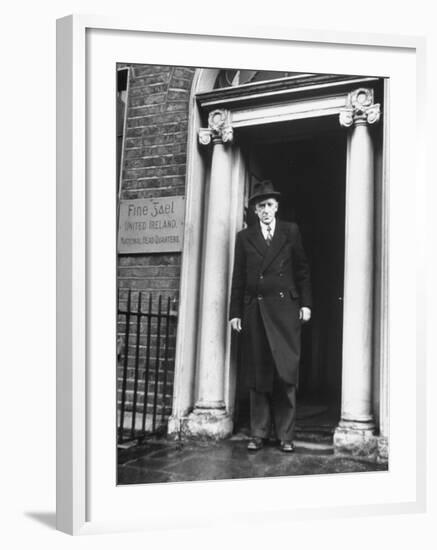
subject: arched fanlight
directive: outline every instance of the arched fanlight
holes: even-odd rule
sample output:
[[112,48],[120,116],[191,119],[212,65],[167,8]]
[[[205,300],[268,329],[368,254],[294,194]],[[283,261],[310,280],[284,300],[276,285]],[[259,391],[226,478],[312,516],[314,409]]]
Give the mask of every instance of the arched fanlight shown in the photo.
[[237,69],[224,69],[219,72],[217,77],[214,89],[232,87],[253,82],[257,82],[270,80],[274,80],[300,74],[296,72],[267,71],[259,70]]

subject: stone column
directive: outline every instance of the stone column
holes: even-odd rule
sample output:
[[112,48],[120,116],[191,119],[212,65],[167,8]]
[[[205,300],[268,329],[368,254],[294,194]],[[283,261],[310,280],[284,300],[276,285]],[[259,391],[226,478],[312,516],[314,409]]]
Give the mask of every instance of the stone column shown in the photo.
[[348,144],[346,196],[345,260],[343,329],[343,355],[341,420],[334,434],[334,448],[336,452],[368,456],[375,454],[377,441],[374,435],[375,428],[372,411],[373,318],[374,236],[374,159],[372,138],[369,131],[369,125],[378,122],[380,115],[380,105],[373,103],[373,90],[361,88],[351,93],[348,99],[349,106],[340,113],[340,124],[350,129]]
[[231,171],[232,165],[231,153],[229,145],[233,138],[233,134],[228,111],[216,110],[210,113],[208,121],[208,129],[199,129],[199,141],[201,145],[209,145],[212,141],[212,155],[209,187],[206,191],[205,226],[202,265],[202,279],[198,331],[197,381],[198,397],[194,408],[183,427],[183,435],[190,437],[211,438],[219,439],[231,435],[233,427],[232,420],[225,407],[224,395],[226,351],[226,340],[228,336],[228,327],[227,316],[228,306],[230,223]]

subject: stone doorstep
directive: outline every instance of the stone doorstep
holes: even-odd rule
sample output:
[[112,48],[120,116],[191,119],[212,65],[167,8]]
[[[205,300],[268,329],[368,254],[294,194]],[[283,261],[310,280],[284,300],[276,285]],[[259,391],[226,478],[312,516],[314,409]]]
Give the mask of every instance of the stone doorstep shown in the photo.
[[[332,436],[330,438],[318,437],[318,434],[314,434],[314,438],[300,438],[297,432],[294,441],[295,446],[304,449],[306,448],[312,450],[328,450],[333,451],[333,447]],[[250,434],[243,432],[234,433],[230,438],[231,441],[239,441],[243,440],[248,441],[250,438]],[[278,441],[274,438],[269,438],[268,445],[276,445]]]
[[[218,446],[218,451],[222,445],[229,445],[233,442],[241,448],[245,450],[248,437],[243,434],[237,434],[229,439],[219,441],[196,440],[176,441],[170,438],[154,436],[147,440],[138,440],[124,443],[118,446],[118,449],[121,457],[125,457],[119,465],[121,467],[126,466],[126,460],[131,461],[154,454],[156,450],[186,449],[190,452],[208,452],[209,447],[212,451],[212,456],[214,456],[214,447]],[[380,467],[388,466],[388,460],[375,455],[371,456],[358,455],[345,453],[339,453],[335,451],[332,444],[299,441],[295,440],[295,447],[298,452],[296,456],[303,458],[318,455],[320,459],[351,460],[356,460],[361,463],[376,464]],[[278,445],[272,440],[267,445],[267,451],[269,448],[273,451]]]
[[[308,450],[310,453],[315,451],[322,452],[331,455],[333,454],[333,446],[328,444],[304,442],[295,441],[295,448],[303,451]],[[149,451],[154,450],[154,447],[158,448],[163,447],[177,447],[177,442],[166,439],[155,440],[157,439],[152,439],[148,441]],[[120,451],[128,451],[132,450],[137,446],[141,444],[140,440],[133,440],[116,445]],[[195,445],[199,445],[203,448],[208,447],[208,443],[204,441],[200,441],[196,440]],[[227,441],[242,441],[244,438],[231,438]],[[216,442],[211,441],[211,447],[216,446]],[[278,445],[270,445],[275,447]]]
[[[332,448],[333,442],[333,437],[334,429],[330,427],[313,428],[296,426],[294,442],[310,443],[330,445]],[[246,429],[236,433],[231,436],[233,439],[238,438],[250,438],[249,431]]]
[[138,439],[134,439],[121,443],[117,443],[117,448],[120,449],[127,450],[132,448],[138,445],[139,441]]
[[333,430],[312,430],[296,428],[295,435],[295,440],[303,442],[314,443],[328,444],[333,445]]
[[333,450],[333,446],[332,441],[329,443],[315,442],[303,441],[295,440],[294,443],[296,448],[301,449],[305,449],[313,451],[326,451],[332,454]]
[[[308,426],[297,427],[294,441],[297,448],[312,450],[332,452],[339,456],[361,458],[374,461],[381,464],[388,464],[388,447],[387,438],[380,436],[372,436],[371,440],[366,441],[363,448],[362,442],[350,441],[348,437],[344,438],[342,449],[338,447],[338,440],[336,441],[337,446],[334,445],[334,439],[333,428],[327,425],[322,427]],[[180,439],[189,441],[193,434],[185,428],[178,434],[174,433],[167,436],[164,440],[171,444]],[[135,439],[118,444],[118,448],[127,450],[140,443],[142,438]],[[250,436],[247,430],[243,430],[230,436],[230,440],[250,439]],[[205,441],[212,440],[221,440],[220,436],[211,438],[197,436],[192,439],[201,439]]]

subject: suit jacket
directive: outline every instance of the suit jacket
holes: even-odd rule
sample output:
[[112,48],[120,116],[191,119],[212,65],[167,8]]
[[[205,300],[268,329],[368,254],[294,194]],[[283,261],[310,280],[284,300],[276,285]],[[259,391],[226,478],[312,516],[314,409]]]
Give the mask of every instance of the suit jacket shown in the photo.
[[298,227],[295,223],[282,222],[277,220],[275,232],[271,244],[267,246],[258,223],[239,232],[236,239],[229,319],[237,317],[242,318],[242,362],[244,377],[248,386],[259,391],[271,391],[273,379],[273,368],[276,367],[280,377],[288,383],[297,384],[300,356],[300,342],[301,322],[299,318],[299,311],[302,306],[312,307],[311,292],[309,268]]

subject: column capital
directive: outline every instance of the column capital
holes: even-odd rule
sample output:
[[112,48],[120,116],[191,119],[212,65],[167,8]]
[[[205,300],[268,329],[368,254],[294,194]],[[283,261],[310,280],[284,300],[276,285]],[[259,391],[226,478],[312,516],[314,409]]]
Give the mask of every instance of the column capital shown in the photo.
[[199,143],[202,145],[209,145],[211,142],[216,143],[225,143],[233,141],[233,129],[230,120],[230,111],[222,109],[217,109],[209,113],[208,120],[208,128],[199,128]]
[[352,126],[354,124],[373,124],[379,121],[380,115],[380,104],[374,104],[374,93],[372,89],[360,88],[348,94],[347,107],[340,111],[339,120],[341,126],[348,127]]

